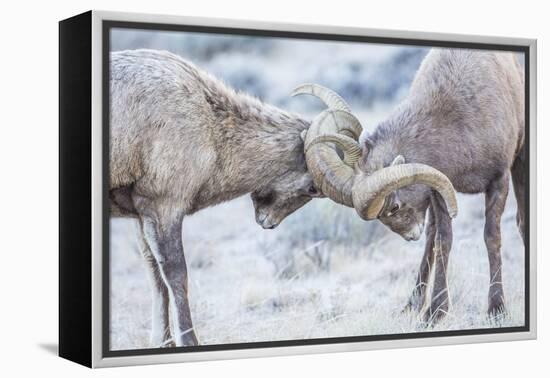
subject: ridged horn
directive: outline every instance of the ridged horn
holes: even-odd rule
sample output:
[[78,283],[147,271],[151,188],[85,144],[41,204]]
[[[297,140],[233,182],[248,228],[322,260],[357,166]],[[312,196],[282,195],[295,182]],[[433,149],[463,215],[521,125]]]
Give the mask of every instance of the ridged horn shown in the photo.
[[332,121],[334,125],[335,132],[341,134],[346,135],[352,138],[357,141],[362,133],[363,129],[361,124],[359,120],[351,113],[347,111],[343,110],[327,110],[328,115],[332,116]]
[[292,91],[291,96],[295,96],[303,94],[307,94],[315,96],[322,100],[326,105],[330,109],[343,110],[351,113],[351,109],[349,106],[338,94],[331,90],[327,88],[317,84],[306,83],[301,85],[297,87]]
[[458,213],[455,191],[453,186],[449,179],[443,173],[436,169],[427,165],[412,163],[395,165],[380,169],[369,175],[359,174],[355,178],[352,190],[352,201],[356,210],[361,217],[367,220],[376,219],[383,208],[385,197],[394,191],[407,186],[415,184],[423,184],[428,186],[437,191],[445,201],[449,215],[454,218]]
[[359,120],[352,114],[343,110],[336,110],[328,109],[320,113],[320,117],[319,122],[322,122],[325,133],[332,133],[345,135],[357,141],[363,131]]
[[313,146],[319,143],[333,143],[343,151],[344,157],[343,161],[353,169],[355,164],[361,157],[362,151],[356,140],[353,139],[345,135],[337,134],[322,134],[317,136],[312,140],[305,146],[305,153],[307,154],[308,150]]
[[[327,196],[336,202],[353,208],[352,195],[352,190],[354,174],[354,169],[348,165],[357,154],[357,150],[347,152],[348,158],[346,162],[342,161],[332,143],[341,143],[337,145],[343,150],[345,157],[350,141],[354,143],[354,140],[343,135],[332,135],[339,132],[339,123],[334,121],[334,111],[329,110],[325,110],[315,118],[307,132],[305,140],[305,149],[306,163],[316,186]],[[326,138],[330,136],[331,140],[326,143],[322,143],[322,138]],[[339,138],[333,138],[333,136],[347,138],[345,142],[341,142]]]

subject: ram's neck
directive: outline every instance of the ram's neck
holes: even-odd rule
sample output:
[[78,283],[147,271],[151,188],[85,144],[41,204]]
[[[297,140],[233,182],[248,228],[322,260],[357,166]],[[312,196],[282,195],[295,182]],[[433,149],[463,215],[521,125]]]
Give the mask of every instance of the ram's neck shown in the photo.
[[395,111],[384,121],[380,123],[370,137],[373,147],[369,157],[371,163],[372,169],[379,169],[390,164],[397,155],[403,155],[407,162],[414,162],[428,164],[433,157],[428,148],[432,143],[434,138],[440,138],[440,136],[434,135],[434,128],[431,126],[434,121],[431,116],[415,105],[407,101],[405,101],[397,107]]
[[216,119],[216,138],[221,147],[219,153],[219,157],[223,162],[223,171],[227,176],[226,185],[244,193],[251,192],[263,187],[277,177],[291,170],[295,170],[299,164],[305,165],[303,154],[303,143],[299,134],[308,127],[309,123],[297,115],[289,113],[251,97],[240,93],[228,92],[208,99]]

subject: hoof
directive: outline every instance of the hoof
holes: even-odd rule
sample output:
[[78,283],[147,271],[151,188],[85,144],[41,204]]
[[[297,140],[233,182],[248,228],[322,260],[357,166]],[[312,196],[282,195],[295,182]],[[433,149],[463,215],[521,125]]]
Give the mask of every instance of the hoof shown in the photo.
[[401,313],[418,312],[422,309],[424,302],[424,295],[422,294],[417,294],[413,293],[410,297],[407,303],[402,310]]
[[445,304],[437,305],[432,304],[427,311],[423,314],[423,319],[427,324],[431,326],[435,325],[441,321],[448,313],[448,305]]
[[176,346],[175,342],[171,341],[172,340],[166,342],[161,345],[161,348],[171,348],[176,347]]
[[171,339],[167,339],[161,342],[151,342],[150,345],[155,348],[172,348],[176,346],[175,342],[170,338]]
[[412,304],[409,301],[402,309],[400,312],[402,314],[407,314],[415,311]]
[[490,303],[487,311],[487,315],[489,319],[491,319],[498,320],[506,317],[507,313],[505,306],[502,302],[498,303],[495,303],[491,304]]

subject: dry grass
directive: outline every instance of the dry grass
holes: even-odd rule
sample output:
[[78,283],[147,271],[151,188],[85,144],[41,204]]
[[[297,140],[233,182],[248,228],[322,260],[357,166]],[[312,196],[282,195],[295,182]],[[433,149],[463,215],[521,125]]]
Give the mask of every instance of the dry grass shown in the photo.
[[[515,225],[515,200],[511,194],[503,222],[503,280],[509,315],[505,319],[490,320],[485,316],[489,277],[487,256],[483,241],[483,196],[459,196],[460,216],[454,223],[454,242],[449,267],[449,284],[452,304],[450,314],[437,326],[427,328],[415,313],[401,313],[414,284],[415,276],[422,255],[424,242],[406,242],[377,223],[361,221],[353,211],[324,200],[313,201],[287,219],[275,231],[264,231],[254,223],[251,200],[245,197],[200,212],[184,221],[183,237],[190,277],[190,298],[195,329],[202,344],[230,343],[448,330],[522,325],[524,317],[524,249]],[[114,349],[148,348],[150,320],[150,292],[142,261],[137,251],[133,226],[129,220],[112,220],[111,259],[111,344]]]

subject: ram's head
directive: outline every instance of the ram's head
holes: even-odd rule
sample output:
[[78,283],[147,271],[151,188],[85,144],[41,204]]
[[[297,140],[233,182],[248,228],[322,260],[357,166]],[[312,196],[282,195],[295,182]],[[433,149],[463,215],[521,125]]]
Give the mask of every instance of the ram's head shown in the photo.
[[[394,193],[400,189],[421,183],[426,188],[437,191],[445,201],[449,215],[454,218],[457,213],[457,205],[455,191],[451,182],[443,173],[428,165],[415,163],[406,163],[401,156],[396,156],[391,164],[376,170],[366,170],[361,161],[368,159],[368,147],[360,145],[358,141],[362,132],[362,126],[356,117],[352,114],[349,106],[338,94],[324,87],[313,84],[304,84],[295,89],[292,95],[307,94],[320,98],[328,107],[314,119],[308,131],[303,134],[305,153],[307,166],[313,177],[316,187],[335,202],[355,208],[360,217],[366,220],[379,219],[408,240],[419,239],[418,226],[414,232],[414,219],[410,218],[411,227],[394,227],[384,215],[388,209],[388,202],[394,197]],[[421,216],[425,214],[425,207]]]

